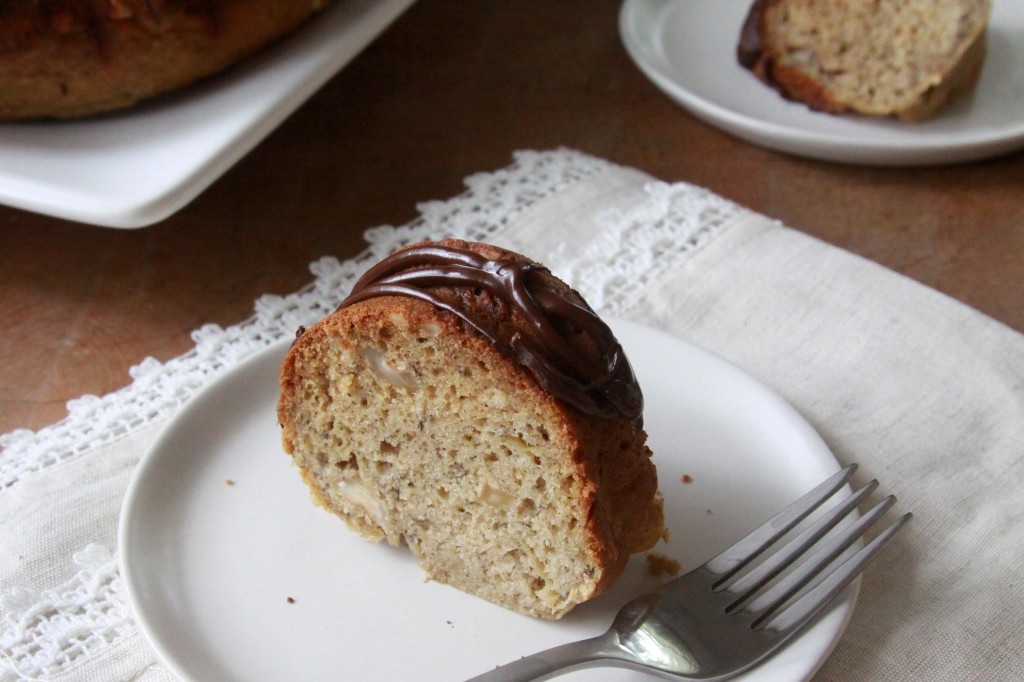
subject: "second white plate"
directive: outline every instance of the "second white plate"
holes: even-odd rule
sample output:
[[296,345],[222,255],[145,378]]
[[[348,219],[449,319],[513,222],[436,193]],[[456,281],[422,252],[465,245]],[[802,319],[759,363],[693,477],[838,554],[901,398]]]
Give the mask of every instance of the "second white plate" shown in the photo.
[[948,105],[936,118],[916,124],[824,114],[785,99],[737,63],[736,48],[740,30],[752,0],[625,0],[620,13],[620,33],[627,51],[643,73],[676,102],[702,120],[736,136],[759,145],[800,156],[839,162],[879,165],[924,165],[971,161],[1024,148],[1024,0],[999,0],[995,2],[987,39],[988,51],[981,78],[973,95]]
[[[140,463],[125,499],[120,528],[122,574],[139,623],[164,662],[183,680],[241,681],[339,679],[450,681],[467,678],[525,654],[604,632],[620,604],[666,580],[649,576],[643,556],[636,556],[612,590],[554,622],[530,619],[424,578],[407,549],[371,544],[348,530],[340,520],[311,504],[307,489],[281,449],[275,411],[278,369],[289,342],[283,342],[240,365],[183,408]],[[672,336],[631,323],[611,324],[631,359],[646,396],[645,422],[657,465],[671,541],[655,548],[691,569],[718,553],[838,469],[838,464],[819,436],[785,401],[735,367]],[[800,638],[763,666],[741,678],[750,682],[807,680],[827,657],[853,611],[853,593]],[[580,671],[565,679],[624,681],[649,679],[636,672],[611,669]]]

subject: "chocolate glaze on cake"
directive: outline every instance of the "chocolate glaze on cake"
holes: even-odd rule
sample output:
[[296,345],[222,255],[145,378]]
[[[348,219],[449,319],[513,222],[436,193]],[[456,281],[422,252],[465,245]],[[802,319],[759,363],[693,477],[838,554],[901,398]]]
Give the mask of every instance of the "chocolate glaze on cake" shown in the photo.
[[584,413],[603,418],[624,417],[639,421],[644,406],[641,390],[620,344],[606,324],[599,318],[578,293],[553,276],[548,269],[521,256],[494,247],[485,255],[466,242],[446,240],[436,243],[424,243],[398,251],[371,268],[355,285],[352,292],[340,305],[338,310],[364,300],[384,296],[403,296],[423,300],[453,314],[488,339],[497,350],[526,368],[544,390]]
[[742,26],[737,47],[737,58],[741,66],[753,70],[761,56],[762,44],[761,25],[765,7],[770,0],[755,0],[752,5]]

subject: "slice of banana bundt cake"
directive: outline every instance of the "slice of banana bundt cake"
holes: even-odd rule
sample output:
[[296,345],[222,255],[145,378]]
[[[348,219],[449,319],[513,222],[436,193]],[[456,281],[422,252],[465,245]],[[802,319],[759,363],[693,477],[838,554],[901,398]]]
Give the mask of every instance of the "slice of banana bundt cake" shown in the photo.
[[335,313],[298,335],[281,368],[279,413],[285,451],[291,455],[317,502],[367,538],[396,545],[404,541],[431,578],[522,613],[553,619],[607,589],[621,574],[630,555],[652,547],[663,533],[662,504],[642,422],[642,395],[623,351],[611,332],[575,291],[540,265],[520,255],[485,244],[446,240],[402,249],[370,269]]

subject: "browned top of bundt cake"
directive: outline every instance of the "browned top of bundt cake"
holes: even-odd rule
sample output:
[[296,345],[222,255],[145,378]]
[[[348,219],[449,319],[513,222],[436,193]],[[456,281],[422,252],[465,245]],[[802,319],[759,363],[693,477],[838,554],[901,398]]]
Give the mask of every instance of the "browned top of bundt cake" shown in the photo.
[[293,29],[326,5],[328,0],[3,0],[0,4],[0,119],[81,116],[125,107],[222,70]]
[[93,42],[101,55],[113,33],[129,22],[149,28],[155,34],[167,28],[168,16],[183,15],[199,20],[196,26],[203,26],[212,36],[218,32],[218,17],[228,4],[244,4],[237,0],[4,0],[0,5],[0,54],[28,49],[41,41],[52,39],[66,39],[73,36],[84,36]]

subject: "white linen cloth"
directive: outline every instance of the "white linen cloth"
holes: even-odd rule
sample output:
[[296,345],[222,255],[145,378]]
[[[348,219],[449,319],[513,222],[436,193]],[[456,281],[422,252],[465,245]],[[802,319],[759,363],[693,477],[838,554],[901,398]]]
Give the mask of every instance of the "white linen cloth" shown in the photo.
[[360,257],[343,263],[328,257],[311,264],[315,281],[298,293],[260,298],[251,319],[226,329],[211,325],[195,332],[196,350],[163,365],[149,358],[132,370],[132,384],[110,395],[73,400],[66,420],[35,433],[19,431],[2,436],[0,461],[0,680],[170,680],[136,627],[118,575],[116,529],[121,499],[136,464],[158,431],[187,399],[240,359],[330,312],[364,268],[403,243],[446,236],[489,241],[529,254],[577,287],[598,311],[659,327],[723,356],[783,395],[816,427],[841,462],[860,462],[862,480],[877,476],[917,517],[869,569],[849,628],[815,680],[1024,680],[1024,465],[1024,336],[928,288],[688,184],[672,184],[569,150],[517,153],[511,167],[467,178],[467,192],[448,201],[425,204],[415,223],[367,231],[369,247]]

